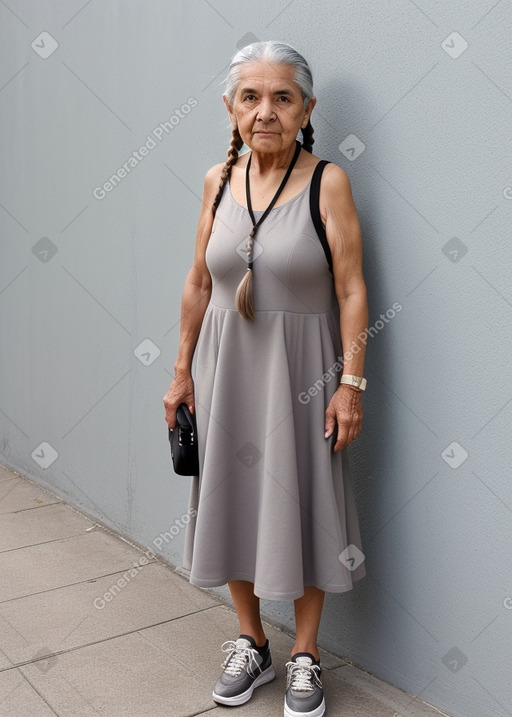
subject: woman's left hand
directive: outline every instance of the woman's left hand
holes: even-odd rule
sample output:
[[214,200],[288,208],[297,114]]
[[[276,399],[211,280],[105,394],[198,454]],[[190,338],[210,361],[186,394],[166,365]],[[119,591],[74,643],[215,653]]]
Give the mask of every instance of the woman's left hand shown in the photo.
[[342,384],[332,397],[326,410],[325,415],[325,438],[331,437],[337,422],[338,430],[338,435],[333,450],[337,451],[347,446],[358,437],[362,429],[363,412],[361,402],[361,397],[362,391],[354,389],[348,385]]

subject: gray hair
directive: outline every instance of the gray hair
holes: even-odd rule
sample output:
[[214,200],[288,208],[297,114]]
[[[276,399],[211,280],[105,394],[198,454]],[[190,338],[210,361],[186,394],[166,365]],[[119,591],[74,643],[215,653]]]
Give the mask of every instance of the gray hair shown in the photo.
[[288,44],[277,41],[264,41],[253,43],[239,50],[231,61],[226,79],[226,88],[225,95],[232,104],[240,78],[240,72],[242,67],[253,62],[264,61],[289,65],[295,67],[295,75],[294,80],[299,86],[304,102],[304,108],[306,108],[310,100],[314,97],[312,73],[304,57]]
[[[226,88],[225,95],[231,105],[240,80],[240,75],[242,67],[253,62],[264,61],[289,65],[295,68],[294,80],[300,88],[306,111],[309,101],[314,97],[313,90],[313,83],[311,71],[305,59],[291,46],[281,42],[273,41],[251,43],[235,54],[230,64],[226,80]],[[252,280],[253,274],[253,250],[255,226],[247,239],[247,270],[237,289],[236,296],[236,306],[241,316],[248,321],[253,321],[255,317]],[[224,188],[230,177],[232,168],[238,159],[243,143],[238,127],[233,127],[231,142],[226,162],[221,173],[219,188],[211,209],[214,216],[220,203]],[[307,126],[301,129],[303,136],[302,148],[311,153],[314,142],[314,130],[309,120]]]

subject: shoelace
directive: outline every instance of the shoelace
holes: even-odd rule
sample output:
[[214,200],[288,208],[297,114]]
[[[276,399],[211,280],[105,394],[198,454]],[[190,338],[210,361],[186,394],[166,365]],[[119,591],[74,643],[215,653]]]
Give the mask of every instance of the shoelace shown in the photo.
[[258,668],[258,664],[255,658],[258,650],[248,647],[238,647],[235,641],[226,641],[221,647],[222,651],[228,654],[222,665],[226,673],[234,677],[238,677],[249,662],[248,670],[249,674],[253,668]]
[[308,666],[294,662],[289,662],[285,664],[288,669],[287,689],[290,688],[295,691],[314,691],[317,686],[322,689],[322,684],[318,674],[320,668],[316,665]]

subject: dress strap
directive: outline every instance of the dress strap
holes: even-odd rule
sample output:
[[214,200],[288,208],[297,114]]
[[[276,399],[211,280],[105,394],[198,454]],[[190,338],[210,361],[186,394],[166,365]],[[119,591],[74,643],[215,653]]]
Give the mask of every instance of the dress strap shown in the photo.
[[312,178],[310,188],[310,211],[312,220],[327,260],[331,274],[333,274],[331,253],[326,234],[321,218],[319,203],[321,177],[325,167],[329,162],[326,160],[320,160],[316,166]]

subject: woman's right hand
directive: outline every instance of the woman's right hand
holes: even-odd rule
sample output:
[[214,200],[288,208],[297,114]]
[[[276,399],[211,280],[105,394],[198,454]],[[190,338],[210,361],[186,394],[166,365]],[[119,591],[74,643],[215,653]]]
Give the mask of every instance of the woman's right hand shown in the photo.
[[224,163],[219,163],[210,169],[205,176],[202,207],[198,225],[194,261],[186,279],[182,298],[179,351],[175,364],[175,375],[168,391],[163,400],[165,408],[165,419],[172,430],[176,425],[176,412],[180,403],[186,403],[191,413],[195,413],[194,386],[190,368],[195,348],[200,332],[203,320],[211,295],[212,281],[206,262],[206,250],[211,232],[214,218],[212,207],[219,188],[220,177],[224,168]]
[[186,403],[191,413],[195,413],[194,390],[194,384],[190,372],[177,371],[168,391],[163,399],[165,410],[165,419],[170,429],[174,429],[176,425],[176,414],[178,406],[182,403]]

